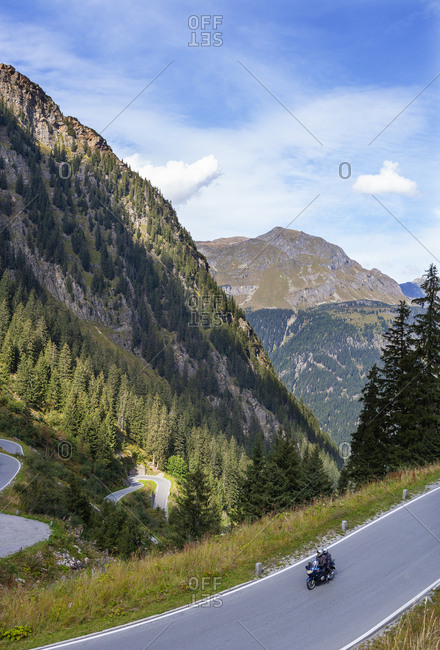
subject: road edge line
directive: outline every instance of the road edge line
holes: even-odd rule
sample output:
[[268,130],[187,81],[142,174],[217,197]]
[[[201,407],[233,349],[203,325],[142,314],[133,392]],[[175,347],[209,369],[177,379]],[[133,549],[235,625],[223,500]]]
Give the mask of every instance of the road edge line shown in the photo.
[[402,606],[365,633],[353,641],[338,650],[348,650],[354,647],[361,642],[366,640],[377,632],[401,614],[413,604],[414,604],[420,600],[428,593],[440,585],[440,579],[437,579],[436,581]]
[[13,456],[10,456],[7,454],[0,452],[0,455],[10,458],[12,458],[17,462],[19,466],[17,470],[10,480],[2,487],[0,488],[0,492],[7,488],[15,478],[18,473],[21,469],[22,468],[22,464],[18,459]]

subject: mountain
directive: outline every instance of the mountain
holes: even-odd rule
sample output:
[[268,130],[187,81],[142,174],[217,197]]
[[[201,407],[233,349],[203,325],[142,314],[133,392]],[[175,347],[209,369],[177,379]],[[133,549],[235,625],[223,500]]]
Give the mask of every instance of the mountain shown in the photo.
[[248,319],[263,343],[279,376],[290,390],[314,411],[323,429],[338,443],[349,440],[356,425],[361,406],[358,400],[369,370],[379,360],[383,337],[394,316],[394,306],[406,297],[396,282],[376,269],[367,270],[346,255],[341,248],[320,238],[297,231],[278,228],[256,238],[235,237],[197,243],[199,250],[207,256],[213,277],[231,293],[245,310]]
[[403,283],[399,285],[402,291],[406,297],[410,299],[419,298],[424,296],[424,291],[420,288],[424,278],[418,278],[410,282]]
[[[61,424],[71,436],[107,462],[131,438],[162,468],[171,454],[182,454],[188,462],[201,461],[219,486],[232,457],[236,461],[251,448],[254,437],[262,432],[268,446],[279,426],[319,445],[331,465],[338,455],[309,409],[298,402],[279,381],[267,355],[241,309],[217,285],[209,274],[206,259],[197,249],[189,233],[179,224],[175,211],[158,190],[118,159],[100,134],[65,115],[43,90],[11,66],[0,64],[0,270],[3,275],[5,304],[2,325],[2,355],[11,373],[11,383],[29,403],[44,410],[62,410]],[[33,332],[31,323],[40,323]]]
[[406,298],[396,282],[376,269],[367,270],[355,261],[349,258],[341,248],[322,239],[299,231],[276,227],[269,232],[254,238],[237,237],[197,242],[198,249],[207,257],[213,276],[217,282],[231,292],[241,307],[255,310],[264,308],[303,309],[321,304],[335,303],[357,300],[374,300],[393,305]]

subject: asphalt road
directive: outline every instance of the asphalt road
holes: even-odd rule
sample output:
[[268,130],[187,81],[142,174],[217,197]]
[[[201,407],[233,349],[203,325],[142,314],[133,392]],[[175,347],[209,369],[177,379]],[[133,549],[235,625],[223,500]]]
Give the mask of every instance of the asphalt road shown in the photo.
[[0,515],[0,557],[5,557],[14,553],[22,549],[49,538],[52,532],[50,526],[42,522],[35,520],[12,515],[1,514]]
[[[12,515],[0,514],[0,557],[5,557],[18,551],[22,548],[30,546],[38,542],[49,538],[51,534],[51,528],[45,523]],[[20,463],[17,459],[0,452],[0,491],[9,485],[15,477],[21,467]],[[0,440],[0,444],[2,448],[11,453],[23,453],[20,445],[12,441]],[[6,445],[7,441],[11,445]]]
[[21,464],[17,459],[12,457],[5,454],[0,453],[0,491],[6,487],[11,483],[15,476],[21,468]]
[[13,441],[8,440],[4,439],[0,439],[0,448],[10,454],[20,455],[24,455],[23,452],[21,445]]
[[169,650],[174,647],[183,650],[255,650],[262,647],[268,650],[346,650],[388,618],[392,619],[398,611],[440,579],[440,486],[341,539],[329,547],[336,562],[336,574],[333,581],[308,592],[306,584],[305,560],[269,576],[235,588],[199,605],[191,605],[191,597],[187,607],[98,634],[45,647],[57,648],[78,647],[85,650],[119,650],[124,647],[133,650]]
[[130,478],[131,486],[117,491],[107,496],[106,499],[116,502],[126,495],[145,486],[139,482],[139,479],[152,481],[156,483],[155,500],[155,507],[163,509],[168,515],[168,499],[171,486],[171,482],[166,478],[156,475],[138,475],[135,477]]

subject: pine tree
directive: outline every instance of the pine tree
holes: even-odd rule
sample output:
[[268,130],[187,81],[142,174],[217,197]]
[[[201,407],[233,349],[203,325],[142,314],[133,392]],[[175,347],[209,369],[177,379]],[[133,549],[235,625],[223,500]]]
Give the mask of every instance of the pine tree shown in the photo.
[[368,381],[362,392],[361,402],[363,406],[359,419],[358,430],[352,435],[351,448],[351,455],[342,470],[338,488],[342,490],[346,488],[349,482],[359,485],[374,478],[381,478],[386,474],[389,468],[389,456],[390,444],[387,434],[383,410],[384,406],[380,382],[380,371],[375,363],[368,375]]
[[88,500],[83,493],[81,489],[81,485],[78,476],[72,476],[69,480],[69,489],[67,492],[66,503],[66,507],[69,513],[73,514],[80,518],[84,524],[88,524],[91,517],[91,506]]
[[271,479],[268,474],[268,463],[263,451],[263,444],[260,436],[258,436],[255,441],[250,462],[247,468],[241,491],[241,516],[249,520],[253,520],[262,516],[267,510],[269,506],[269,482]]
[[72,387],[66,400],[63,412],[63,422],[65,430],[76,436],[79,432],[86,413],[88,412],[88,409],[84,408],[85,405],[81,395]]
[[183,457],[177,455],[173,455],[168,459],[167,464],[167,472],[169,473],[177,479],[177,481],[182,482],[186,475],[188,471],[187,465]]
[[183,482],[181,492],[176,499],[177,503],[173,518],[170,520],[181,542],[192,541],[200,539],[205,535],[209,533],[218,532],[220,527],[220,518],[219,513],[213,502],[213,494],[209,487],[209,483],[206,476],[200,467],[196,467],[193,471],[188,472]]
[[168,416],[168,411],[165,403],[160,410],[159,423],[157,434],[157,450],[156,448],[157,463],[158,467],[163,468],[165,467],[169,454],[169,439]]
[[301,501],[308,501],[321,496],[329,496],[333,491],[333,486],[329,477],[324,468],[324,464],[318,446],[316,445],[307,445],[302,461],[301,472],[301,489],[299,495]]
[[400,301],[394,322],[384,337],[386,343],[382,353],[383,366],[381,384],[381,391],[383,402],[383,426],[386,431],[389,443],[387,459],[390,466],[396,466],[411,459],[411,455],[414,451],[417,438],[417,403],[416,397],[420,378],[420,364],[414,350],[414,341],[409,323],[410,310],[404,301]]
[[417,394],[414,400],[417,410],[417,437],[414,442],[412,452],[417,458],[418,462],[428,462],[440,459],[440,295],[440,279],[436,268],[432,263],[425,275],[425,279],[421,286],[425,296],[412,300],[416,304],[425,308],[425,312],[416,316],[413,330],[416,337],[416,355],[422,369],[419,373],[417,384]]
[[295,498],[299,491],[300,479],[300,462],[295,439],[280,429],[277,434],[273,443],[273,447],[268,459],[268,472],[270,479],[268,488],[269,508],[275,510],[280,510],[288,507],[294,503]]
[[6,374],[6,378],[9,379],[9,375],[16,372],[19,358],[17,346],[15,344],[12,336],[9,330],[8,331],[3,342],[0,358]]
[[238,521],[240,509],[240,490],[242,474],[241,473],[238,446],[235,438],[231,437],[229,442],[227,451],[224,458],[222,481],[225,501],[224,504],[226,511],[232,521]]
[[161,402],[158,394],[156,394],[153,400],[153,402],[149,416],[148,423],[148,429],[146,432],[146,436],[145,443],[148,453],[152,455],[153,466],[156,466],[159,447],[159,432],[160,422]]
[[57,409],[61,409],[63,402],[63,393],[62,389],[59,374],[58,367],[59,366],[55,365],[51,373],[50,380],[47,393],[47,400]]
[[33,369],[31,360],[25,355],[23,355],[18,366],[16,380],[16,387],[18,395],[24,400],[25,404],[31,406],[35,404],[35,397]]
[[426,278],[420,286],[425,295],[412,301],[414,304],[422,306],[426,311],[421,314],[416,316],[413,330],[418,339],[417,346],[417,351],[422,357],[425,365],[429,372],[438,377],[440,369],[440,279],[435,265],[431,264],[424,277]]
[[47,363],[43,351],[39,357],[34,369],[34,382],[35,402],[39,407],[43,406],[46,400],[49,388],[50,378],[50,369]]
[[66,399],[68,394],[69,394],[71,385],[72,377],[72,361],[71,354],[69,346],[65,343],[62,348],[59,354],[58,361],[58,375],[61,387],[63,403]]
[[11,315],[10,308],[8,304],[7,300],[2,300],[0,303],[0,348],[3,343],[9,326]]

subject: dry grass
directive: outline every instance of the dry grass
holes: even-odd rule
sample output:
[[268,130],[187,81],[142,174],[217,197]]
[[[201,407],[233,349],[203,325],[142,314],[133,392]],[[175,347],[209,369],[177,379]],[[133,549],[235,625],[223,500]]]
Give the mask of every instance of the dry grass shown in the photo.
[[440,592],[438,589],[434,595],[432,604],[426,601],[421,605],[418,605],[402,617],[397,626],[369,643],[362,646],[362,648],[368,648],[372,650],[440,650]]

